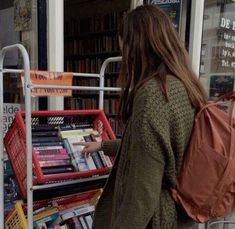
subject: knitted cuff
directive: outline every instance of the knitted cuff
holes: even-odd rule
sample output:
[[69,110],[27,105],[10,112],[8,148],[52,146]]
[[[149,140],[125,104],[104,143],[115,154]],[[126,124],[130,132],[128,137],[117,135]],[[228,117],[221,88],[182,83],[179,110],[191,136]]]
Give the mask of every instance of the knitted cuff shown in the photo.
[[111,156],[115,155],[117,150],[117,140],[104,140],[103,142],[102,140],[101,147],[101,151],[104,151],[105,154]]

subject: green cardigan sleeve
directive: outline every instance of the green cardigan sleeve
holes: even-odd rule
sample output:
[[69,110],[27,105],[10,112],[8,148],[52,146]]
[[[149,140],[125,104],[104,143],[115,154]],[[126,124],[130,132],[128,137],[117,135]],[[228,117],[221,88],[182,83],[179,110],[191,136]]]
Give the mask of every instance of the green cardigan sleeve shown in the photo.
[[101,150],[104,151],[105,154],[109,156],[115,156],[119,148],[121,141],[120,139],[115,139],[117,140],[108,140],[108,141],[106,140],[102,142],[102,146]]
[[[112,228],[119,229],[132,229],[136,228],[141,229],[145,229],[150,221],[159,203],[165,164],[164,154],[166,145],[169,144],[169,136],[167,122],[163,121],[166,119],[166,115],[159,110],[153,112],[152,108],[155,109],[155,107],[147,103],[144,104],[140,102],[142,109],[138,110],[133,109],[133,120],[131,123],[131,137],[129,157],[129,170],[126,179],[126,184],[121,205],[117,216],[114,220],[114,224]],[[143,108],[145,112],[141,112]]]

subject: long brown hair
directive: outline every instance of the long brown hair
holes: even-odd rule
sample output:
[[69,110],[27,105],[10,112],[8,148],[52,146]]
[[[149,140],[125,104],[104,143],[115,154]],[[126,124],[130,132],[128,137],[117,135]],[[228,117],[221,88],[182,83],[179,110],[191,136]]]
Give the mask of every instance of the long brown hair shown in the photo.
[[119,108],[119,116],[124,124],[130,116],[132,111],[132,107],[135,94],[139,87],[145,82],[151,78],[156,78],[156,79],[167,98],[166,75],[172,75],[181,80],[184,84],[191,102],[195,108],[199,107],[199,104],[206,102],[206,96],[204,91],[193,71],[189,59],[188,54],[176,31],[167,15],[158,7],[151,5],[147,5],[143,6],[140,6],[126,14],[119,28],[119,36],[122,42],[122,64],[119,78],[122,89]]

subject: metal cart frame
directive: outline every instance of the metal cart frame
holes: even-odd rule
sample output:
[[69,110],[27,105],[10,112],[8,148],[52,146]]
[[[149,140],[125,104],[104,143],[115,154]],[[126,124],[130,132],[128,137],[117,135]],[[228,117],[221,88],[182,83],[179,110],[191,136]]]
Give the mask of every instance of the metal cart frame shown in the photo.
[[[99,109],[103,109],[104,101],[104,91],[119,91],[122,89],[115,87],[104,87],[104,82],[105,70],[109,63],[113,62],[117,62],[121,61],[122,57],[113,57],[106,59],[103,63],[101,68],[100,73],[96,74],[82,73],[73,73],[73,76],[99,78],[99,87],[83,86],[68,86],[46,85],[32,84],[30,78],[30,66],[29,57],[27,52],[23,45],[19,44],[15,45],[8,46],[0,50],[0,228],[4,228],[4,168],[3,170],[4,162],[3,131],[3,73],[20,73],[24,72],[25,106],[26,137],[26,144],[27,166],[27,206],[28,204],[27,213],[27,220],[28,228],[31,229],[33,224],[33,191],[41,189],[48,189],[59,185],[63,185],[77,183],[82,182],[78,180],[65,182],[57,184],[49,184],[43,185],[33,186],[32,167],[32,145],[31,122],[31,113],[32,109],[31,104],[31,89],[38,88],[65,89],[78,90],[82,90],[99,91]],[[3,69],[3,65],[5,54],[14,50],[19,50],[22,56],[23,60],[23,70],[11,69]],[[82,179],[85,181],[89,180],[99,179],[99,176],[94,178],[90,178]]]

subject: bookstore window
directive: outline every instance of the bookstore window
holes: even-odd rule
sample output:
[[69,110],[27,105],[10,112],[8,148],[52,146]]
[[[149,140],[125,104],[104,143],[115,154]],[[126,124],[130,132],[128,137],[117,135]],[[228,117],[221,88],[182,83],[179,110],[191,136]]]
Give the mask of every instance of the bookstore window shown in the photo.
[[[64,0],[64,67],[65,71],[68,71],[84,73],[99,73],[104,60],[110,57],[120,56],[120,52],[118,42],[118,26],[124,12],[130,9],[131,4],[131,0],[91,0]],[[73,91],[73,96],[71,97],[65,98],[65,109],[93,109],[98,107],[98,92],[84,91]],[[117,136],[122,135],[116,118],[119,97],[119,93],[109,92],[105,92],[104,97],[104,111],[111,125]],[[118,87],[118,78],[120,66],[120,62],[114,62],[116,63],[109,64],[105,73],[105,86],[110,87]],[[88,86],[99,86],[99,81],[95,78],[73,78],[73,85]]]
[[235,0],[205,0],[204,15],[203,31],[201,52],[200,71],[200,79],[206,90],[211,101],[215,99],[223,94],[228,91],[234,90],[235,86],[235,17]]

